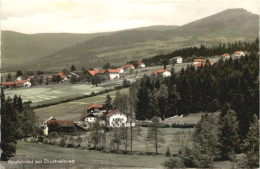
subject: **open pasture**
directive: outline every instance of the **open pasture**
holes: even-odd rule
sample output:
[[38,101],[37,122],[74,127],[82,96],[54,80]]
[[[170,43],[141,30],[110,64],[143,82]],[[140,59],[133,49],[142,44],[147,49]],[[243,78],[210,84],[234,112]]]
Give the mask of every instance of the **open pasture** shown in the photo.
[[111,82],[106,82],[101,84],[96,87],[91,84],[62,84],[40,85],[29,88],[20,88],[9,90],[8,89],[3,92],[5,92],[5,96],[8,96],[13,97],[15,94],[23,99],[23,101],[31,101],[33,106],[49,103],[61,101],[69,98],[73,98],[85,95],[89,95],[93,92],[97,93],[106,89],[111,89],[115,87],[116,86],[121,85],[123,80],[122,79],[118,79],[118,80]]
[[[36,114],[40,119],[41,120],[45,120],[52,116],[58,119],[61,119],[80,120],[80,118],[90,104],[94,102],[104,103],[106,99],[107,94],[108,94],[113,98],[115,97],[115,93],[118,91],[114,91],[100,95],[95,96],[77,100],[59,104],[47,107],[46,107],[35,109]],[[126,93],[128,92],[128,88],[124,88],[126,89],[121,89],[120,92],[124,92]]]

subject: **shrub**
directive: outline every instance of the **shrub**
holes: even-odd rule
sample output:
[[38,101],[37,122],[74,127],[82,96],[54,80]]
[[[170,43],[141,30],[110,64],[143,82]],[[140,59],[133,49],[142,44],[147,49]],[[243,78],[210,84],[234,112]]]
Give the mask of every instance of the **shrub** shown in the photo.
[[212,167],[212,163],[213,161],[212,157],[206,154],[201,153],[199,150],[194,148],[195,149],[188,150],[190,149],[187,149],[183,157],[183,162],[186,167],[197,168],[208,168]]
[[48,136],[50,139],[57,138],[59,137],[58,133],[54,131],[55,132],[51,132]]
[[167,150],[165,155],[168,157],[172,156],[171,155],[169,147],[167,147]]
[[60,145],[62,147],[64,147],[66,143],[65,144],[65,139],[61,139],[60,142],[59,146]]
[[182,161],[179,157],[172,157],[174,158],[170,158],[168,162],[167,160],[163,165],[165,165],[163,166],[169,169],[176,168],[183,168],[184,166],[183,162]]

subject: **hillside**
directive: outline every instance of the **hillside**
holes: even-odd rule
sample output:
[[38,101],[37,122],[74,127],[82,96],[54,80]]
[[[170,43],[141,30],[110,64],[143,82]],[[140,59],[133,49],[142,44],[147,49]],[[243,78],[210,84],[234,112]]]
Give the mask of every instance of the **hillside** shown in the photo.
[[[37,70],[39,69],[49,71],[59,71],[65,67],[69,68],[71,64],[75,64],[78,69],[79,69],[83,66],[87,68],[94,67],[102,67],[107,61],[115,65],[120,65],[125,63],[130,60],[138,60],[160,54],[165,54],[181,48],[192,46],[199,46],[200,44],[215,45],[221,42],[233,42],[237,40],[244,41],[254,40],[258,36],[259,26],[259,16],[251,13],[243,9],[229,9],[211,16],[198,20],[182,26],[155,26],[133,29],[106,34],[108,36],[92,36],[91,37],[85,35],[80,36],[81,43],[72,40],[65,49],[60,46],[60,51],[55,46],[55,51],[42,53],[36,57],[31,54],[24,55],[17,55],[23,53],[24,48],[17,49],[13,48],[6,50],[6,52],[17,52],[13,55],[21,60],[20,61],[19,68],[24,69]],[[3,60],[3,68],[7,67],[12,68],[13,66],[8,65],[6,61],[10,58],[11,55],[3,53],[3,58],[9,58],[7,59]],[[60,43],[49,41],[48,45],[53,47]],[[5,42],[3,37],[3,47]],[[14,44],[19,47],[19,44],[15,43]],[[84,42],[82,37],[86,38]],[[34,43],[38,45],[36,41]]]
[[60,33],[48,33],[30,34],[26,34],[10,31],[1,31],[2,41],[2,66],[3,70],[11,69],[15,67],[20,68],[19,66],[22,64],[26,64],[30,62],[34,59],[36,60],[40,57],[44,56],[49,55],[55,52],[76,44],[81,43],[85,41],[101,35],[105,35],[109,33],[86,34],[82,34]]

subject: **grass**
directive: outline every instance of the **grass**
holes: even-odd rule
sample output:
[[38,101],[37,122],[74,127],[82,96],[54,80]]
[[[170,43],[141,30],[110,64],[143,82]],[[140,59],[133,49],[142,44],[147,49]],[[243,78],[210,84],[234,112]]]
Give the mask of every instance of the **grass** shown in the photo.
[[[107,95],[108,93],[112,98],[115,97],[115,93],[118,91],[114,91],[100,95],[82,99],[77,100],[52,106],[41,108],[35,109],[36,114],[40,119],[41,120],[45,120],[52,116],[58,119],[66,119],[79,120],[81,116],[85,111],[87,106],[94,102],[104,103]],[[124,88],[126,89],[121,89],[120,92],[125,93],[129,92],[128,91],[128,88]]]
[[[170,147],[171,153],[177,153],[181,144],[183,140],[176,141],[176,139],[187,134],[190,135],[194,129],[180,129],[166,128],[164,129],[159,129],[162,131],[165,141],[159,149],[159,153],[163,153],[156,156],[145,155],[138,155],[135,153],[132,155],[128,155],[108,153],[94,152],[89,151],[84,148],[87,144],[87,140],[89,136],[89,133],[82,135],[83,139],[82,148],[64,148],[57,146],[38,143],[31,143],[22,141],[18,141],[16,153],[15,157],[12,157],[11,160],[29,160],[36,159],[40,160],[47,159],[51,160],[58,159],[72,160],[75,159],[75,164],[71,165],[65,164],[61,165],[57,164],[47,165],[49,164],[39,165],[33,164],[22,167],[29,168],[52,167],[56,168],[60,167],[69,168],[120,168],[163,168],[162,164],[169,158],[164,155],[168,146]],[[144,137],[147,132],[147,128],[142,128],[141,133],[142,136],[139,136],[134,140],[133,151],[142,152],[146,152],[147,149],[144,141]],[[18,168],[22,165],[9,165],[4,163],[5,168]],[[153,149],[149,143],[148,152],[154,152],[154,147]],[[123,144],[119,148],[123,150]],[[109,145],[109,141],[107,141],[107,145]],[[110,139],[108,136],[108,140]]]

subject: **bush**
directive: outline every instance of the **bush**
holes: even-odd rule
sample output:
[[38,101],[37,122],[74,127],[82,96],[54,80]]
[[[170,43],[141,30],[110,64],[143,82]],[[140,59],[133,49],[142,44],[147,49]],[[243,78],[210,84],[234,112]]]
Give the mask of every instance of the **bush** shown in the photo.
[[171,155],[169,147],[167,147],[167,150],[165,155],[168,157],[172,156]]
[[187,149],[183,157],[183,162],[186,167],[197,168],[208,168],[212,167],[212,163],[213,161],[212,157],[211,157],[207,154],[203,154],[199,151],[196,149],[190,149],[192,150]]
[[182,161],[179,157],[172,157],[174,158],[170,158],[170,160],[165,162],[163,165],[165,165],[163,166],[169,169],[176,168],[183,168],[184,166],[183,162]]
[[51,132],[48,136],[50,139],[57,138],[59,137],[58,133],[54,131],[55,132]]
[[59,145],[62,147],[64,147],[66,143],[65,144],[65,139],[61,139]]

